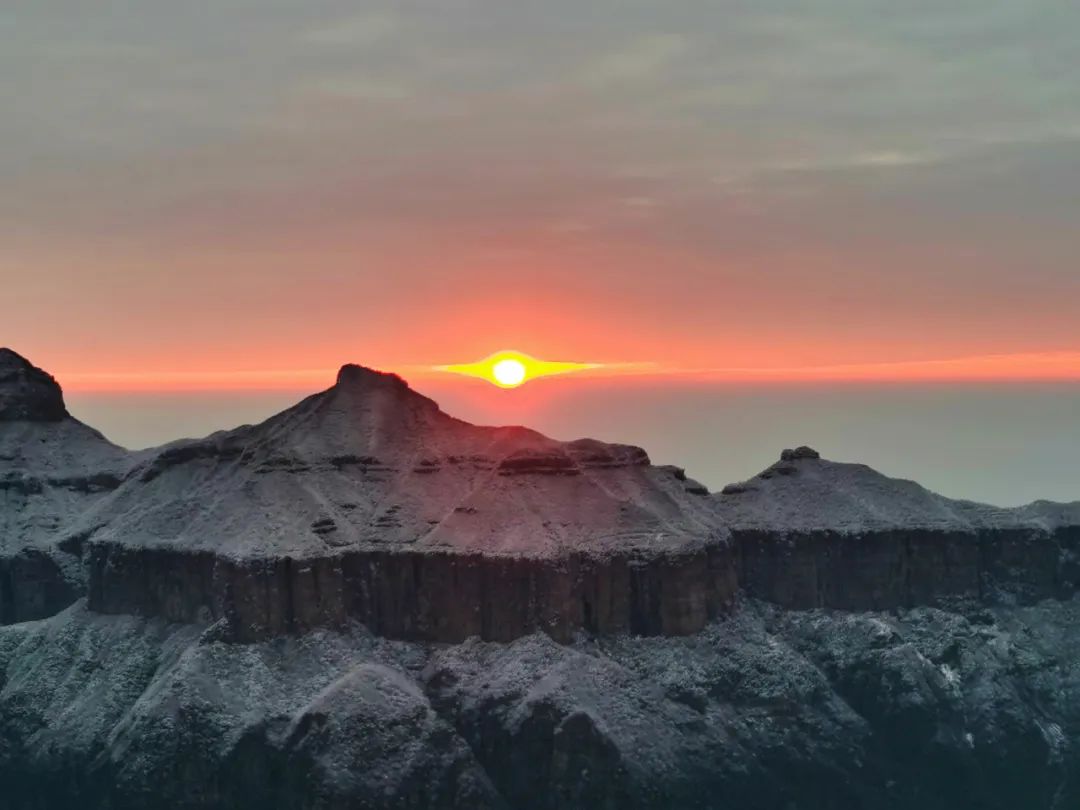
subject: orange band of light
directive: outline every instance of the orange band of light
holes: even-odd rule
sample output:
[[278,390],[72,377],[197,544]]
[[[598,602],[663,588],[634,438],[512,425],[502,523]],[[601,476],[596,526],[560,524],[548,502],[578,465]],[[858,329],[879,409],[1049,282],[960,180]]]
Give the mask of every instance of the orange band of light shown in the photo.
[[[599,368],[604,364],[592,363],[546,361],[537,359],[521,352],[508,350],[495,353],[479,361],[471,363],[436,366],[437,370],[483,379],[499,387],[512,388],[539,377],[565,374]],[[503,382],[496,376],[495,369],[497,365],[507,361],[519,363],[524,370],[524,374],[520,382],[510,383]]]

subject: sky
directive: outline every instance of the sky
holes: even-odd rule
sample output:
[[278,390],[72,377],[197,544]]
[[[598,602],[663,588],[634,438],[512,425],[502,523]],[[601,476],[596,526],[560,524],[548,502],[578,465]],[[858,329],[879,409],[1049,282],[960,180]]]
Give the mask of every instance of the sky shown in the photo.
[[473,361],[506,347],[551,360],[650,364],[656,374],[845,378],[1034,377],[1080,379],[1080,47],[1080,4],[1047,0],[648,2],[621,0],[329,2],[325,0],[218,0],[207,2],[34,0],[0,7],[0,340],[59,376],[69,390],[302,386],[348,360],[391,369]]

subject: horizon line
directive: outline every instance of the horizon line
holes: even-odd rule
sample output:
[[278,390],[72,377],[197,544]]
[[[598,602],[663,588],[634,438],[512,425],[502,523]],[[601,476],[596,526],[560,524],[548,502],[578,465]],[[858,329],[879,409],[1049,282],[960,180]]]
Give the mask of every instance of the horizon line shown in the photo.
[[[598,363],[573,375],[575,379],[675,379],[693,382],[733,383],[862,382],[1004,382],[1080,382],[1080,351],[1058,351],[981,355],[953,358],[797,366],[736,367],[668,366],[653,361]],[[217,391],[296,391],[325,388],[332,384],[339,369],[327,367],[298,369],[260,369],[212,371],[156,371],[60,372],[53,374],[64,390],[73,392],[130,393]],[[400,375],[407,380],[455,379],[468,385],[467,379],[449,375],[440,364],[391,364],[379,370]]]

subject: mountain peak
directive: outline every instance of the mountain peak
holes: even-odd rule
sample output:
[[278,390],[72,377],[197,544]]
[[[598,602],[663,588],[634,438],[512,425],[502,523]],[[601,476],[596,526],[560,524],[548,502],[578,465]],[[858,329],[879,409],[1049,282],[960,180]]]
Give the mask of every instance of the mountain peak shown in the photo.
[[336,387],[366,387],[383,386],[396,387],[402,389],[408,389],[409,387],[405,380],[396,374],[380,371],[354,363],[349,363],[344,365],[339,369],[336,380]]
[[354,432],[365,420],[366,413],[371,428],[377,433],[401,431],[412,433],[417,428],[416,419],[425,420],[437,417],[440,412],[437,404],[416,391],[399,375],[381,371],[357,364],[350,363],[342,366],[338,372],[335,384],[327,393],[339,414]]
[[18,421],[53,422],[62,420],[68,416],[60,386],[53,377],[11,349],[0,347],[0,421]]
[[821,458],[819,453],[809,446],[803,445],[792,449],[784,449],[781,454],[781,461],[787,462],[806,459],[813,460],[817,460]]

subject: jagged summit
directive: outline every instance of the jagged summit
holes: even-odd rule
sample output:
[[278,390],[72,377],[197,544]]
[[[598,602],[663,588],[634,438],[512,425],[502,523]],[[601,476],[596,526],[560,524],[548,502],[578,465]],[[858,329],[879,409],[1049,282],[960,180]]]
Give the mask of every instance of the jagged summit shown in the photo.
[[89,493],[116,486],[133,462],[133,455],[111,443],[97,431],[70,416],[65,408],[60,386],[53,377],[10,349],[0,349],[0,498],[8,498],[0,506],[0,551],[31,538],[47,538]]
[[784,449],[781,453],[780,461],[793,461],[803,459],[820,459],[820,453],[812,448],[804,445],[793,449]]
[[419,469],[426,473],[470,463],[497,467],[505,460],[504,472],[516,467],[526,472],[531,458],[537,465],[573,475],[586,468],[649,465],[648,455],[640,448],[585,439],[563,443],[524,426],[478,426],[446,414],[436,402],[412,389],[401,377],[350,363],[341,369],[333,386],[309,397],[260,424],[238,428],[182,445],[200,444],[228,448],[243,445],[245,463],[252,463],[268,453],[281,465],[286,457],[294,466],[347,465],[349,459],[363,459],[366,466],[388,469]]
[[53,377],[41,369],[36,367],[23,357],[9,348],[0,348],[0,421],[18,421],[51,422],[59,421],[68,416],[60,386]]
[[399,389],[411,389],[406,381],[398,375],[391,372],[385,372],[356,363],[348,363],[341,366],[336,376],[335,386],[354,386],[371,387],[383,385],[395,387]]

